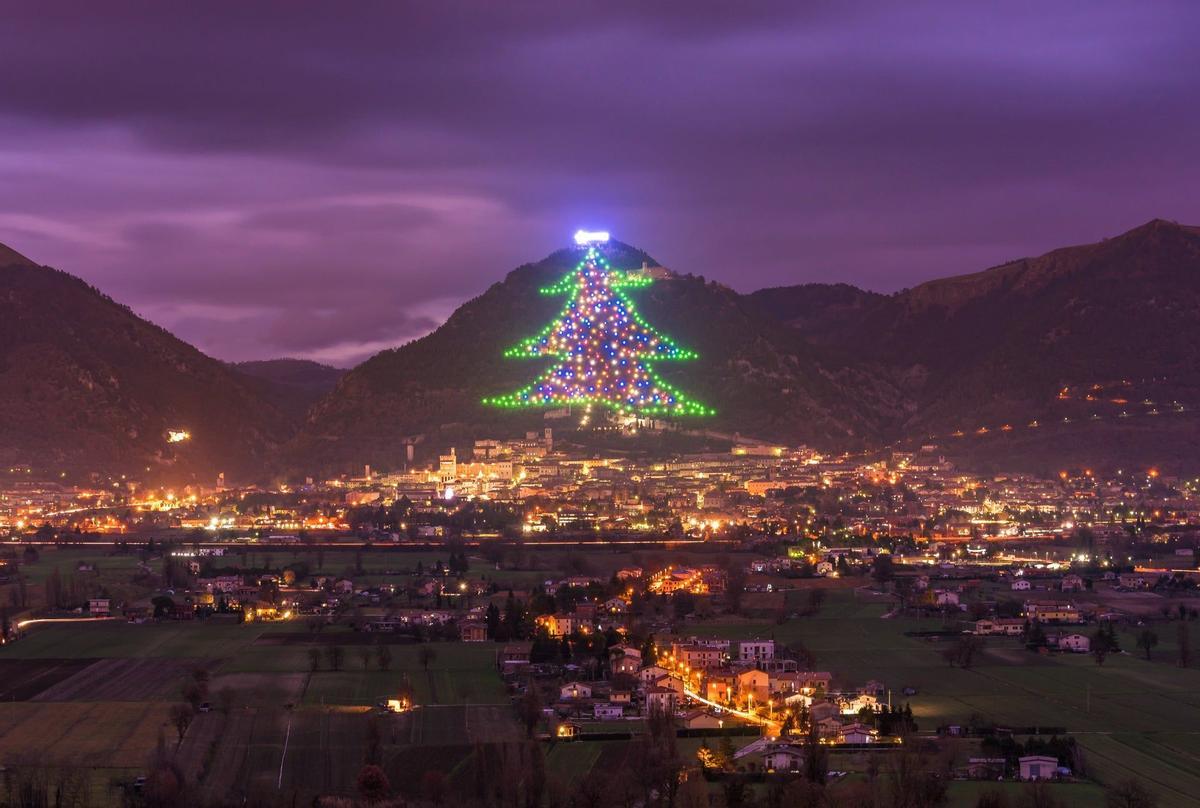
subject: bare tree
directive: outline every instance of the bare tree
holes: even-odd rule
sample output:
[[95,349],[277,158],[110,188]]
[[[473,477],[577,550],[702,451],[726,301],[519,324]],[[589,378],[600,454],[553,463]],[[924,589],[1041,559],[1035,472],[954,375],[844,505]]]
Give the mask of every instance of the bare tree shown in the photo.
[[173,705],[170,711],[170,719],[177,732],[178,738],[178,743],[182,743],[183,738],[194,717],[194,711],[191,705],[186,703]]

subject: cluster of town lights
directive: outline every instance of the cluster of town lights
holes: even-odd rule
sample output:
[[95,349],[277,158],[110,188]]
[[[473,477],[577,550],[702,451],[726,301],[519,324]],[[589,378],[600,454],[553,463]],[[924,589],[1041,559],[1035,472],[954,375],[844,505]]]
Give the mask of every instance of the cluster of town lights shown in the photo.
[[714,414],[712,409],[685,396],[658,376],[650,366],[653,361],[694,359],[696,354],[679,346],[644,322],[622,290],[627,287],[642,287],[653,282],[645,274],[613,270],[596,245],[607,241],[607,235],[579,233],[575,240],[587,249],[584,259],[558,283],[540,290],[543,295],[570,294],[570,299],[557,318],[539,333],[505,352],[508,357],[555,357],[560,361],[530,385],[510,394],[483,399],[485,404],[506,407],[532,407],[574,404],[600,404],[623,414],[702,416]]

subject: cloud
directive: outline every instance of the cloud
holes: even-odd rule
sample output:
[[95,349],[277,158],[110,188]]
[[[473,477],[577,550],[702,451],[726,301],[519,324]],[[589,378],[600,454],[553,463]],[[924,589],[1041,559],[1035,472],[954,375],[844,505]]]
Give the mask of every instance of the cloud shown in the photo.
[[1117,232],[1155,216],[1200,222],[1194,192],[1200,172],[1191,156],[1200,128],[1195,96],[1200,54],[1191,41],[1200,9],[1183,3],[1007,4],[1002,12],[960,3],[580,3],[356,4],[352,10],[316,2],[263,5],[226,2],[194,7],[150,2],[80,2],[9,9],[0,34],[0,176],[0,239],[33,258],[72,271],[219,356],[241,359],[290,351],[352,360],[430,328],[456,302],[477,294],[517,264],[545,256],[581,225],[604,226],[672,266],[746,289],[809,281],[847,281],[886,291]]

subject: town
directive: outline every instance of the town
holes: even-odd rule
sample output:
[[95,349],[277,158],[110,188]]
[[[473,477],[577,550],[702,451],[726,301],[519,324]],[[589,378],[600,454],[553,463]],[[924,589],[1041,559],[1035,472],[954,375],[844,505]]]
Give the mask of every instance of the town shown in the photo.
[[[564,449],[548,429],[517,440],[481,440],[461,456],[449,447],[423,466],[296,485],[159,489],[119,480],[85,487],[34,479],[30,469],[8,468],[3,503],[7,540],[0,548],[0,701],[0,726],[71,719],[86,727],[108,703],[132,701],[147,707],[115,724],[130,742],[100,751],[50,733],[0,747],[10,777],[46,777],[45,764],[95,799],[138,802],[195,787],[210,801],[336,794],[351,780],[416,801],[534,799],[585,800],[588,789],[678,788],[697,801],[794,798],[815,788],[854,805],[889,787],[937,797],[929,805],[1021,798],[1043,791],[1067,804],[1086,804],[1103,788],[1145,789],[1121,773],[1119,740],[1080,732],[1118,732],[1158,721],[1181,733],[1190,711],[1167,713],[1121,685],[1131,665],[1178,688],[1197,663],[1190,651],[1197,600],[1198,483],[1145,470],[1101,478],[1084,468],[1043,477],[960,473],[932,448],[873,457],[828,457],[804,448],[737,443],[726,453],[635,459]],[[275,756],[270,778],[247,763],[250,744]],[[311,754],[331,756],[343,774],[303,768]],[[572,776],[549,782],[534,775],[549,765]],[[1142,711],[1131,725],[1124,704]]]

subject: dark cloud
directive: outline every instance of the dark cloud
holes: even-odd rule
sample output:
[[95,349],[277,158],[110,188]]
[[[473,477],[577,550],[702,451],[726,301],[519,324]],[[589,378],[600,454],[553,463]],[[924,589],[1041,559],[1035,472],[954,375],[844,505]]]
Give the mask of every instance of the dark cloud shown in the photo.
[[32,4],[7,10],[0,35],[0,242],[77,273],[215,354],[238,359],[288,352],[349,362],[380,346],[414,336],[517,264],[551,252],[578,225],[605,226],[680,270],[697,272],[742,289],[808,281],[849,281],[885,291],[1116,232],[1156,216],[1200,222],[1195,199],[1200,51],[1192,45],[1200,8],[1190,3],[1011,3],[993,9],[962,3],[357,3],[350,7],[318,2],[181,4],[146,2]]

